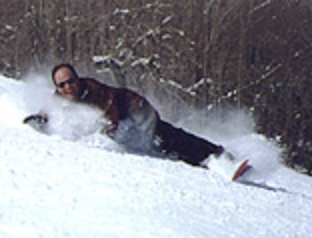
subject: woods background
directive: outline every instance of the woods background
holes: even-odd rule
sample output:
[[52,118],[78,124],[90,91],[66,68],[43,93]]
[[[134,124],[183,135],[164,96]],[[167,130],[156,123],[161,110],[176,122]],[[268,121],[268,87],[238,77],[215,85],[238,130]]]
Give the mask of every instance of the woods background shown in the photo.
[[[106,0],[12,0],[8,1],[0,0],[0,70],[2,74],[21,79],[30,68],[40,69],[43,65],[52,65],[61,61],[70,62],[89,75],[98,73],[97,78],[101,77],[101,70],[107,66],[108,59],[115,59],[122,74],[117,80],[119,85],[135,87],[142,91],[149,90],[168,94],[175,105],[184,104],[195,108],[208,107],[211,111],[227,105],[240,108],[247,108],[257,120],[257,131],[276,140],[286,147],[285,163],[311,175],[312,171],[312,93],[312,0],[120,0],[116,1]],[[178,110],[176,105],[171,110]]]

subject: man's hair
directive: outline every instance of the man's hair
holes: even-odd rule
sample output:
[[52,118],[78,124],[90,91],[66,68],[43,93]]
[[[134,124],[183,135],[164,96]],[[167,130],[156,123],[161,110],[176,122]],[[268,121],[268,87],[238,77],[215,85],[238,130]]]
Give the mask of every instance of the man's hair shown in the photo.
[[66,68],[68,69],[72,72],[73,76],[73,77],[78,78],[78,74],[75,69],[71,64],[67,63],[63,63],[58,65],[57,65],[53,68],[52,73],[52,78],[53,82],[55,82],[55,78],[54,77],[57,71],[61,68]]

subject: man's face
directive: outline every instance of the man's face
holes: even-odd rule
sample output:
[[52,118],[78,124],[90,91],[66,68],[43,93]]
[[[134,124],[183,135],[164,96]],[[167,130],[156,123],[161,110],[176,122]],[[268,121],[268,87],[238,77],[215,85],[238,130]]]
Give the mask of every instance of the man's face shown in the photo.
[[80,86],[79,79],[75,77],[74,76],[70,69],[66,68],[67,67],[62,67],[56,71],[55,76],[54,74],[54,79],[57,91],[60,95],[70,100],[76,100],[79,98],[80,94]]

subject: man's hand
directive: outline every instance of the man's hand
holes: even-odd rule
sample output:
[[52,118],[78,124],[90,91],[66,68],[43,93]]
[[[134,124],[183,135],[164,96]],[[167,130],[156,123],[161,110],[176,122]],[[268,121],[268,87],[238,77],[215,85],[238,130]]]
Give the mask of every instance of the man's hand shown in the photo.
[[36,114],[28,116],[23,120],[23,123],[28,125],[39,131],[43,131],[44,130],[47,123],[48,123],[48,119],[47,115],[39,113],[40,114]]
[[106,135],[110,137],[110,138],[114,138],[116,129],[117,129],[117,125],[113,123],[109,123],[109,124],[104,126],[101,131],[101,133]]

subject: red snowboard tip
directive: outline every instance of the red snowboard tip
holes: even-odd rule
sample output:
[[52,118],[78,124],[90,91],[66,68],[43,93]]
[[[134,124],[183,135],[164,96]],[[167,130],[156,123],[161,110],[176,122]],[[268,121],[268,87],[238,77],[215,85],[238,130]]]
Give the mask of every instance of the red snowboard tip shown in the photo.
[[246,160],[246,162],[245,160],[237,170],[232,179],[234,181],[236,180],[243,175],[246,170],[246,168],[248,164],[249,160]]

